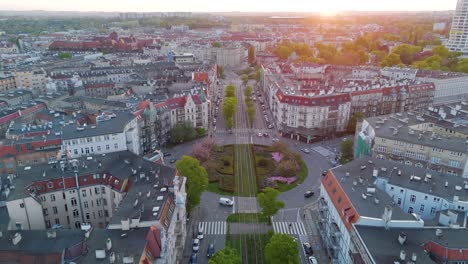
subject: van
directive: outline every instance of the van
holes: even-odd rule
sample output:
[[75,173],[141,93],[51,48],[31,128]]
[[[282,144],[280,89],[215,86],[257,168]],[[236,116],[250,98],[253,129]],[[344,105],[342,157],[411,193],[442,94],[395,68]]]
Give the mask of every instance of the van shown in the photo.
[[227,198],[222,197],[219,199],[219,203],[223,205],[233,206],[232,205],[234,204],[234,200],[233,202],[232,200]]

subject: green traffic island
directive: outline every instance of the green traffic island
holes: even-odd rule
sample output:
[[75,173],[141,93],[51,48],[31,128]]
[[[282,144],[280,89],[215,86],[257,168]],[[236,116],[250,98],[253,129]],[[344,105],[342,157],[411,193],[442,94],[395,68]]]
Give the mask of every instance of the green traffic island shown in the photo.
[[242,259],[245,260],[241,263],[258,263],[258,258],[264,259],[265,247],[269,242],[273,234],[272,230],[267,233],[257,234],[231,234],[226,237],[226,247],[232,247],[235,251],[247,253],[247,256],[243,256]]
[[236,213],[229,215],[227,218],[227,222],[230,223],[268,223],[268,217],[260,213]]

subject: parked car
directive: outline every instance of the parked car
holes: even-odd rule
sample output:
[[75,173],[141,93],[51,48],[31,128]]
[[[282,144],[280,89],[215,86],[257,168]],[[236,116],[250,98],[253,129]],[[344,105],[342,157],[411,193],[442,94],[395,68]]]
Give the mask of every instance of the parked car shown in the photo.
[[277,138],[272,138],[273,143],[274,142],[278,142],[280,140]]
[[322,176],[326,176],[327,172],[327,170],[323,170],[325,171],[322,171]]
[[259,132],[257,135],[260,137],[264,136],[263,135],[263,134]]
[[172,154],[168,152],[164,152],[163,155],[164,157],[168,157],[172,155]]
[[197,262],[197,255],[198,254],[194,253],[191,255],[190,262],[188,263],[192,264],[196,264]]
[[198,239],[202,240],[204,237],[203,231],[204,231],[202,226],[200,224],[198,228],[197,239]]
[[208,247],[207,252],[207,257],[212,257],[215,253],[215,249],[214,244],[210,244]]
[[200,240],[198,239],[194,239],[193,242],[193,247],[192,245],[193,252],[197,253],[199,251],[200,245]]
[[312,256],[313,254],[313,250],[310,244],[311,243],[305,242],[307,243],[303,243],[303,247],[305,252],[307,256]]
[[263,133],[264,138],[265,137],[269,137],[269,134],[267,133]]
[[173,157],[170,161],[171,164],[176,162],[177,160],[174,158]]
[[317,259],[313,256],[309,256],[308,260],[309,262],[309,264],[318,264],[318,263]]
[[304,153],[309,154],[310,152],[311,151],[307,148],[302,148],[304,149],[301,149]]
[[310,190],[309,190],[305,192],[304,195],[305,198],[309,198],[313,196],[314,194],[314,192]]
[[270,129],[274,128],[273,127],[273,125],[269,124],[268,127]]

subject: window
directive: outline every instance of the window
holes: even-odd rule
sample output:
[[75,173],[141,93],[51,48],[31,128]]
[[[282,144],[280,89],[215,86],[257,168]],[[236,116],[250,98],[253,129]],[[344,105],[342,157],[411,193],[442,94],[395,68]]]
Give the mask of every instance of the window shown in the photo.
[[55,224],[60,225],[60,220],[57,218],[55,218]]
[[84,208],[88,208],[89,206],[89,205],[88,201],[84,201],[83,206],[84,204]]
[[109,150],[110,148],[110,146],[108,145],[106,145],[106,150]]
[[92,138],[90,137],[86,138],[86,139],[88,143],[92,142]]
[[49,209],[45,208],[43,210],[43,215],[46,216],[48,215],[48,210]]
[[431,157],[431,163],[436,164],[440,164],[441,160],[439,157]]
[[390,190],[393,191],[394,189],[393,185],[392,187],[391,185]]
[[99,194],[100,192],[100,188],[99,187],[95,187],[95,194]]
[[67,212],[68,211],[68,207],[66,203],[64,206],[65,211]]
[[104,135],[104,140],[110,140],[110,136],[108,135]]
[[118,143],[115,143],[114,146],[115,149],[118,149]]
[[53,209],[53,213],[56,214],[58,213],[58,210],[56,206],[54,206]]
[[431,213],[431,215],[435,215],[436,211],[436,207],[431,207],[430,215]]
[[401,205],[402,199],[400,198],[398,198],[397,203],[399,205]]
[[420,213],[423,213],[424,212],[424,208],[425,206],[423,203],[420,207]]
[[410,213],[413,213],[413,207],[409,207],[408,212],[408,213],[412,214]]
[[416,199],[416,196],[415,195],[411,195],[410,197],[410,201],[411,203],[415,203]]
[[88,213],[86,213],[86,219],[89,220],[90,218],[90,214]]
[[86,191],[84,188],[82,191],[82,197],[86,197],[87,196]]
[[74,149],[74,154],[77,155],[78,155],[78,149]]
[[403,193],[404,191],[404,189],[400,189],[400,193]]
[[51,201],[55,201],[55,195],[53,194],[51,194],[50,199],[51,197]]
[[50,220],[46,220],[45,222],[46,224],[46,228],[51,228],[51,225]]
[[105,187],[101,187],[101,193],[104,194],[106,193],[106,191]]
[[101,146],[97,146],[97,151],[100,152],[101,150]]
[[82,228],[81,227],[81,225],[79,221],[76,221],[75,223],[75,227],[78,229]]
[[436,198],[436,197],[432,200],[435,202],[439,202],[440,200],[440,198]]
[[72,206],[76,206],[77,204],[76,198],[73,197],[71,200],[71,204]]
[[101,199],[96,199],[96,204],[97,206],[101,206]]
[[79,215],[79,213],[77,209],[74,209],[73,211],[73,215],[76,219]]
[[458,161],[453,160],[449,160],[448,164],[450,167],[459,168],[460,166],[460,162]]

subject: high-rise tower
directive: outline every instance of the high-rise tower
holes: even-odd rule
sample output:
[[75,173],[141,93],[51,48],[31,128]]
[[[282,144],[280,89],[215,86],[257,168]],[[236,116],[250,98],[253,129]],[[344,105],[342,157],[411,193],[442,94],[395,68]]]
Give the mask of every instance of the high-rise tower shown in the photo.
[[447,48],[451,51],[457,51],[465,53],[463,54],[468,54],[468,0],[458,0],[449,36],[449,40],[447,44]]

